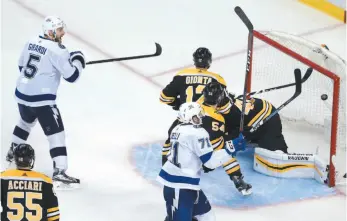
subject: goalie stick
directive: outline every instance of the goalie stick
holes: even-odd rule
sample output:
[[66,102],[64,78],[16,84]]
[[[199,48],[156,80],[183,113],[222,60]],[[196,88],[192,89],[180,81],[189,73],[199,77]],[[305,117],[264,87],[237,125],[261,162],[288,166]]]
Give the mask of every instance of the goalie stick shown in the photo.
[[[296,85],[295,81],[294,83],[292,83],[275,87],[266,89],[264,89],[257,91],[251,92],[246,95],[246,97],[251,96],[258,94],[259,94],[271,91],[281,89],[288,87],[294,86]],[[312,68],[308,68],[306,71],[305,75],[303,76],[301,80],[301,84],[305,82],[311,75],[313,70]],[[236,98],[239,98],[243,95],[240,95]]]
[[240,133],[242,133],[244,129],[244,120],[246,103],[247,83],[250,76],[252,65],[253,44],[253,26],[252,24],[242,9],[238,6],[236,6],[234,10],[235,12],[246,26],[249,30],[248,39],[247,57],[246,70],[243,95],[242,101],[243,99],[242,105],[242,109],[240,123]]
[[116,58],[100,60],[96,60],[87,62],[86,65],[95,64],[111,62],[118,61],[130,60],[146,58],[153,57],[161,55],[162,51],[162,48],[160,44],[155,42],[156,50],[154,54],[142,55],[126,57]]
[[302,85],[301,82],[301,73],[300,69],[296,69],[294,70],[295,80],[295,85],[296,87],[295,92],[292,97],[291,97],[285,102],[280,106],[272,113],[267,117],[264,119],[260,121],[254,126],[253,125],[250,131],[251,133],[258,129],[258,128],[266,122],[268,121],[276,114],[282,109],[295,99],[297,97],[301,94]]

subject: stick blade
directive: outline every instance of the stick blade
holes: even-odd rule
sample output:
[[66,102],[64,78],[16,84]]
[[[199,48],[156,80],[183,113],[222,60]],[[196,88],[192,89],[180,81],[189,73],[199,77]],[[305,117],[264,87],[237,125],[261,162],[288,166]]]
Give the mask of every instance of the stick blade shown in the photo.
[[235,12],[243,22],[249,30],[249,31],[253,31],[253,25],[245,13],[241,8],[242,7],[236,6],[234,9]]
[[159,43],[155,43],[156,47],[155,57],[156,56],[157,56],[161,55],[162,51],[162,48],[160,44]]
[[302,87],[301,80],[301,70],[297,68],[294,71],[295,79],[296,89],[295,93],[298,94],[302,93],[301,92]]
[[313,71],[313,70],[311,67],[307,69],[306,72],[301,81],[303,83],[310,77]]

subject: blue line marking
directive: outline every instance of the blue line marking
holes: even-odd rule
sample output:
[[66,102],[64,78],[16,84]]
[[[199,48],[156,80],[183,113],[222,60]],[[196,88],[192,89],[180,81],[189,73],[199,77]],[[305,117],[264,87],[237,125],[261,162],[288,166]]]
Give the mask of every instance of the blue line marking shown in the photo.
[[[210,201],[214,205],[231,207],[235,209],[246,208],[251,208],[282,203],[333,195],[339,194],[335,189],[319,183],[313,179],[307,179],[293,178],[289,179],[272,177],[261,174],[253,170],[253,159],[254,149],[248,148],[242,152],[238,152],[237,156],[245,181],[249,183],[253,186],[253,194],[249,196],[242,196],[236,189],[234,185],[225,172],[223,168],[219,168],[209,173],[203,175],[200,182],[202,189]],[[154,144],[143,146],[137,146],[133,148],[131,156],[138,172],[146,179],[156,184],[155,180],[161,168],[161,143],[152,143]]]

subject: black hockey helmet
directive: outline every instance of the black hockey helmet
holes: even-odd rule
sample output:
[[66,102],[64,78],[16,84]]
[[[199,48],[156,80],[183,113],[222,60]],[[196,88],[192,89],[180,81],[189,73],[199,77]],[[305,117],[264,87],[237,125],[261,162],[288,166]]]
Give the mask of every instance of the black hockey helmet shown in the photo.
[[222,86],[219,82],[210,82],[210,83],[206,85],[203,91],[204,101],[207,104],[212,105],[216,105],[218,106],[224,98],[225,96],[225,92]]
[[19,144],[14,148],[13,152],[15,163],[18,166],[16,167],[28,168],[32,169],[34,165],[35,159],[35,153],[33,148],[28,144]]
[[207,48],[203,47],[199,47],[193,54],[193,59],[195,67],[198,68],[208,69],[210,66],[212,62],[212,53]]

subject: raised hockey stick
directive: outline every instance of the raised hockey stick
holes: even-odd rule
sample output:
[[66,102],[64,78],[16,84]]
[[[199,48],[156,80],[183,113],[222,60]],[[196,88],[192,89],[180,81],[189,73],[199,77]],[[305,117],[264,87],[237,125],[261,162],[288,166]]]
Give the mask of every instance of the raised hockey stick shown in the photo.
[[258,128],[269,120],[282,109],[295,99],[297,97],[301,94],[302,85],[301,82],[301,71],[300,69],[296,69],[294,70],[295,80],[295,85],[296,87],[295,92],[292,97],[291,97],[285,102],[280,106],[272,113],[267,117],[264,119],[260,121],[254,126],[253,125],[250,131],[251,132],[253,132],[258,129]]
[[161,55],[162,51],[162,48],[160,44],[155,42],[156,50],[154,54],[143,55],[127,57],[116,58],[100,60],[96,60],[87,62],[86,65],[95,64],[111,62],[118,61],[130,60],[146,58],[153,57]]
[[244,129],[244,120],[246,103],[247,85],[248,79],[250,75],[252,62],[253,46],[253,26],[252,24],[242,9],[238,6],[234,9],[235,12],[246,26],[247,27],[249,31],[248,38],[247,59],[246,68],[245,80],[244,84],[243,99],[241,116],[240,123],[240,133],[242,133]]
[[[292,83],[275,87],[266,89],[264,89],[257,91],[251,92],[246,95],[248,98],[248,96],[252,96],[254,95],[263,93],[275,90],[282,89],[288,87],[294,86],[296,85],[295,81],[294,83]],[[305,75],[303,76],[301,80],[301,84],[305,82],[311,75],[313,70],[312,68],[308,68],[306,71]],[[243,95],[240,95],[236,98],[239,98]]]

